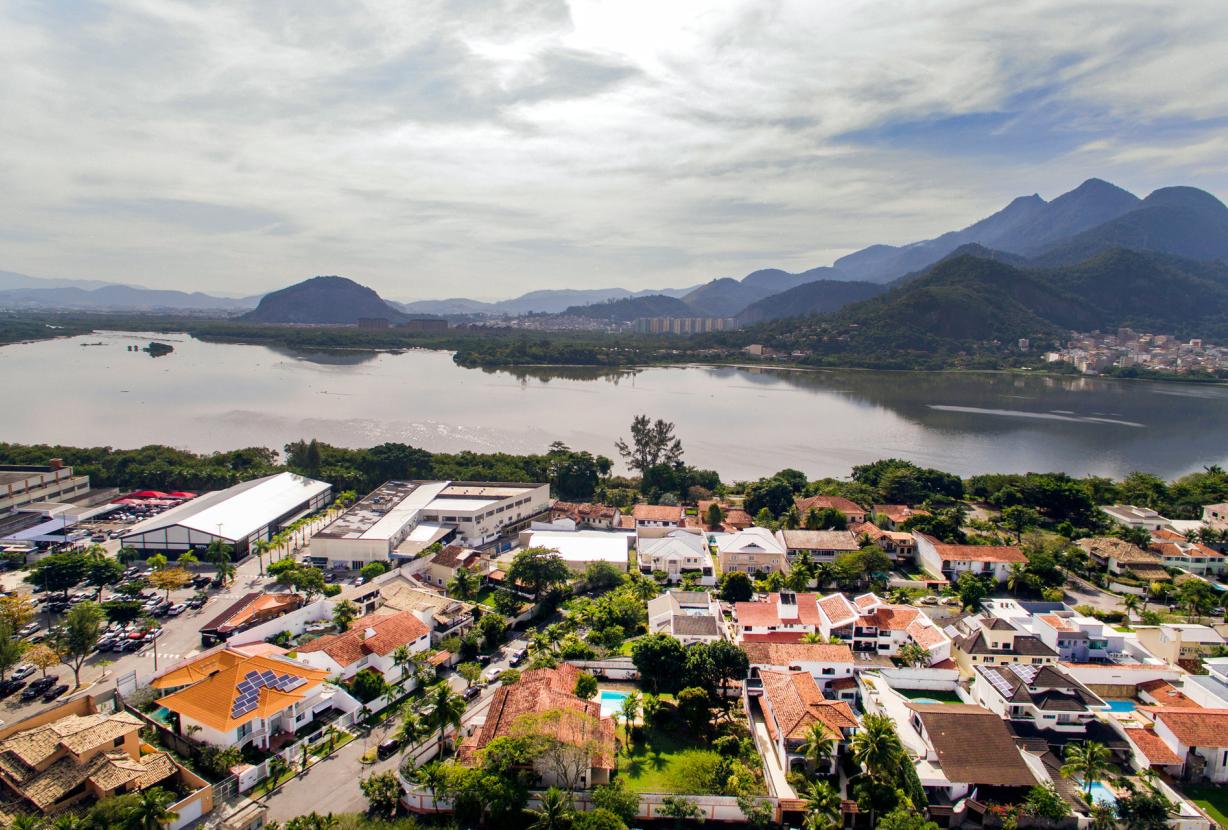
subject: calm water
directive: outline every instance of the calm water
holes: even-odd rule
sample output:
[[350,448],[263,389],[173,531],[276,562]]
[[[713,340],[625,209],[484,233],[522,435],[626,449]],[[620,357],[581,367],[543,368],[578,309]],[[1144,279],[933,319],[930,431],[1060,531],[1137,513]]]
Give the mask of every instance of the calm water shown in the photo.
[[98,333],[77,338],[0,347],[0,440],[128,447],[162,443],[200,451],[258,445],[278,448],[303,436],[355,447],[396,440],[437,451],[473,450],[542,451],[554,440],[614,456],[613,443],[637,412],[676,421],[689,463],[717,469],[727,479],[757,477],[791,465],[813,476],[846,475],[853,464],[895,455],[964,475],[989,471],[1065,470],[1071,473],[1117,475],[1143,468],[1169,477],[1228,460],[1228,387],[1006,376],[843,371],[811,372],[710,368],[655,368],[607,376],[581,370],[510,372],[461,369],[442,352],[303,354],[256,346],[203,343],[184,336],[162,337],[176,352],[156,359],[124,348],[146,344],[150,335]]

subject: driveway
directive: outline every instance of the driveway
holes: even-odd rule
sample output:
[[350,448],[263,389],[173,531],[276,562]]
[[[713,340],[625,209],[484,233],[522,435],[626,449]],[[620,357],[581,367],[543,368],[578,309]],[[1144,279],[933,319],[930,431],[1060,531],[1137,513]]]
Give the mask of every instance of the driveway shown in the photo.
[[[321,813],[364,812],[368,805],[359,785],[360,780],[371,775],[396,770],[410,751],[418,760],[433,755],[437,735],[430,736],[415,748],[370,765],[363,765],[360,760],[366,751],[386,739],[396,726],[396,718],[390,718],[366,735],[355,740],[343,747],[327,760],[310,767],[307,772],[288,782],[270,796],[259,800],[269,807],[269,819],[283,822],[296,816],[313,812]],[[494,695],[494,687],[490,687],[467,709],[462,721],[462,735],[470,724],[484,717]]]

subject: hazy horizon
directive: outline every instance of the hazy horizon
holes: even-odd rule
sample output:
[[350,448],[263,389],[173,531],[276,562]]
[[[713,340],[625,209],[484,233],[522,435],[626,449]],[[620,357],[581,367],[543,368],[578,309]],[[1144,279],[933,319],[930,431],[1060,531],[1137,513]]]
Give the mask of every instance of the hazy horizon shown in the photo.
[[1003,6],[953,0],[928,4],[702,2],[423,2],[409,12],[396,3],[211,5],[145,0],[10,5],[0,10],[5,117],[0,123],[0,269],[51,278],[92,279],[236,296],[263,293],[318,274],[343,274],[397,300],[459,297],[502,299],[542,288],[676,288],[770,267],[805,271],[872,243],[909,243],[967,225],[1022,195],[1056,196],[1095,176],[1143,196],[1157,187],[1182,184],[1228,193],[1225,124],[1228,16],[1213,2]]

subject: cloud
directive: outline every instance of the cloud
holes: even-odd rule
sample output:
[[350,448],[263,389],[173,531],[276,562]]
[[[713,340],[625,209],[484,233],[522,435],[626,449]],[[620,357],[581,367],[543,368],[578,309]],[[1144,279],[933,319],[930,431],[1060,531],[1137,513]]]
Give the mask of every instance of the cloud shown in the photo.
[[955,0],[884,3],[817,0],[617,0],[424,0],[411,6],[389,0],[196,4],[185,0],[112,0],[101,2],[7,4],[1,9],[0,212],[5,268],[44,275],[86,275],[181,289],[235,292],[274,288],[316,273],[345,273],[392,297],[506,296],[537,288],[684,285],[762,267],[810,268],[871,242],[906,242],[970,223],[1025,192],[1055,195],[1096,174],[1139,192],[1178,181],[1228,191],[1223,159],[1228,23],[1218,3],[1135,0],[1113,4],[1049,0],[1007,5]]

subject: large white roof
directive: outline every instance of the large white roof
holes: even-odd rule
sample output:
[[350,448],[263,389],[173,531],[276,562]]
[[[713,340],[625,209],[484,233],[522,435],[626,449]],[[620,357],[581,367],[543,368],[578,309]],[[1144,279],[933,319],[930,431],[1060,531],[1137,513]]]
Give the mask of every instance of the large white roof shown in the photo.
[[556,550],[566,562],[581,562],[604,561],[619,565],[625,569],[628,563],[629,535],[621,533],[613,533],[598,531],[534,531],[529,534],[529,546],[546,548]]
[[173,526],[180,526],[216,536],[231,542],[243,539],[283,515],[329,490],[330,484],[288,472],[284,472],[242,483],[224,490],[207,493],[135,525],[125,534],[125,538]]

